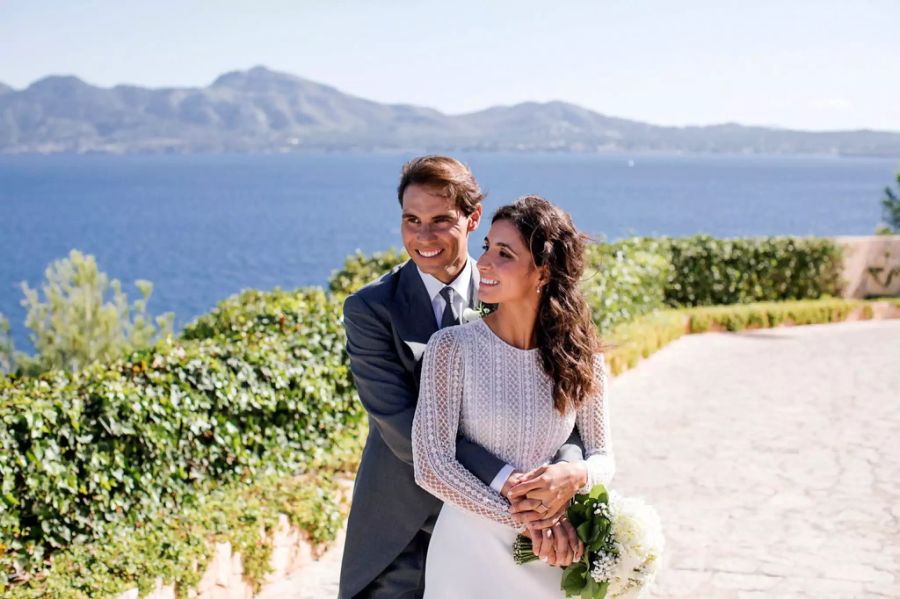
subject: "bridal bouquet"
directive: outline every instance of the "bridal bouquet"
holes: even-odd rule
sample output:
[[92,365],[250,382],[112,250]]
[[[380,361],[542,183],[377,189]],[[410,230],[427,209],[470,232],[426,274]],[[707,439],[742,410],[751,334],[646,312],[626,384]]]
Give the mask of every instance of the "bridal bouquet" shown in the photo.
[[[582,559],[565,568],[562,575],[561,588],[567,597],[579,595],[582,599],[637,598],[651,586],[656,574],[664,544],[661,523],[655,510],[641,499],[624,497],[614,492],[610,495],[602,485],[595,485],[589,493],[576,495],[567,510],[567,516],[586,548]],[[522,564],[535,560],[530,538],[520,535],[515,542],[513,550],[515,562]]]

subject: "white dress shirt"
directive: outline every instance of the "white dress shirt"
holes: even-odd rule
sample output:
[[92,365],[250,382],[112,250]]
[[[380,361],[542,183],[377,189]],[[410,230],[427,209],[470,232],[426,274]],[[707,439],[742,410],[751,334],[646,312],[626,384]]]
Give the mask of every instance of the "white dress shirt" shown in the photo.
[[[474,266],[473,261],[470,257],[463,269],[454,281],[448,285],[417,268],[431,302],[436,322],[439,328],[446,302],[440,292],[445,286],[450,286],[455,292],[453,296],[454,302],[453,311],[461,319],[464,310],[471,305],[472,275]],[[492,481],[490,486],[499,493],[506,482],[515,469],[512,465],[507,464],[500,470]]]
[[446,304],[444,297],[440,293],[447,285],[454,290],[453,300],[454,298],[453,312],[461,319],[464,309],[469,307],[473,266],[471,260],[467,260],[466,264],[455,280],[448,284],[442,282],[433,276],[418,269],[419,274],[425,286],[432,305],[436,323],[439,327]]

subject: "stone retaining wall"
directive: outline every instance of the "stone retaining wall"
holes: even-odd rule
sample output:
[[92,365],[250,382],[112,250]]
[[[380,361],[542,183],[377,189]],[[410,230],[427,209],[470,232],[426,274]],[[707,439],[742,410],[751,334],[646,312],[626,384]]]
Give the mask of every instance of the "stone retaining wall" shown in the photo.
[[842,276],[844,280],[843,297],[850,298],[863,298],[881,296],[900,296],[900,235],[889,235],[885,236],[851,237],[838,237],[834,239],[844,250],[843,269]]

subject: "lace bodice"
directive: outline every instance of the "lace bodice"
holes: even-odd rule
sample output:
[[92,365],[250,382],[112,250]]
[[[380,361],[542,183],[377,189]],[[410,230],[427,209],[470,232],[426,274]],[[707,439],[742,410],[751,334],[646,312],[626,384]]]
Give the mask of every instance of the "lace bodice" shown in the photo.
[[412,436],[416,480],[419,485],[444,501],[510,526],[519,528],[508,512],[509,502],[457,462],[455,454],[457,434],[461,434],[521,471],[525,472],[549,462],[570,435],[576,422],[584,444],[589,487],[612,479],[614,464],[610,445],[606,389],[606,369],[601,354],[595,358],[596,393],[578,408],[561,415],[552,404],[552,380],[543,372],[537,350],[522,350],[504,343],[481,319],[470,324],[442,329],[433,335],[424,353],[419,396]]

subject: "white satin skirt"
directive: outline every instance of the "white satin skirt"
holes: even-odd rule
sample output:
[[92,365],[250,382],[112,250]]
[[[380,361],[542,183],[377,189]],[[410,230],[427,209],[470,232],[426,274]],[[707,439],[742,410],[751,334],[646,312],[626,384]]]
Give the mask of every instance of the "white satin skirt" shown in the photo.
[[445,503],[434,527],[426,559],[425,599],[549,599],[565,597],[560,587],[563,570],[537,560],[524,565],[517,565],[513,558],[512,548],[517,533],[511,528]]

